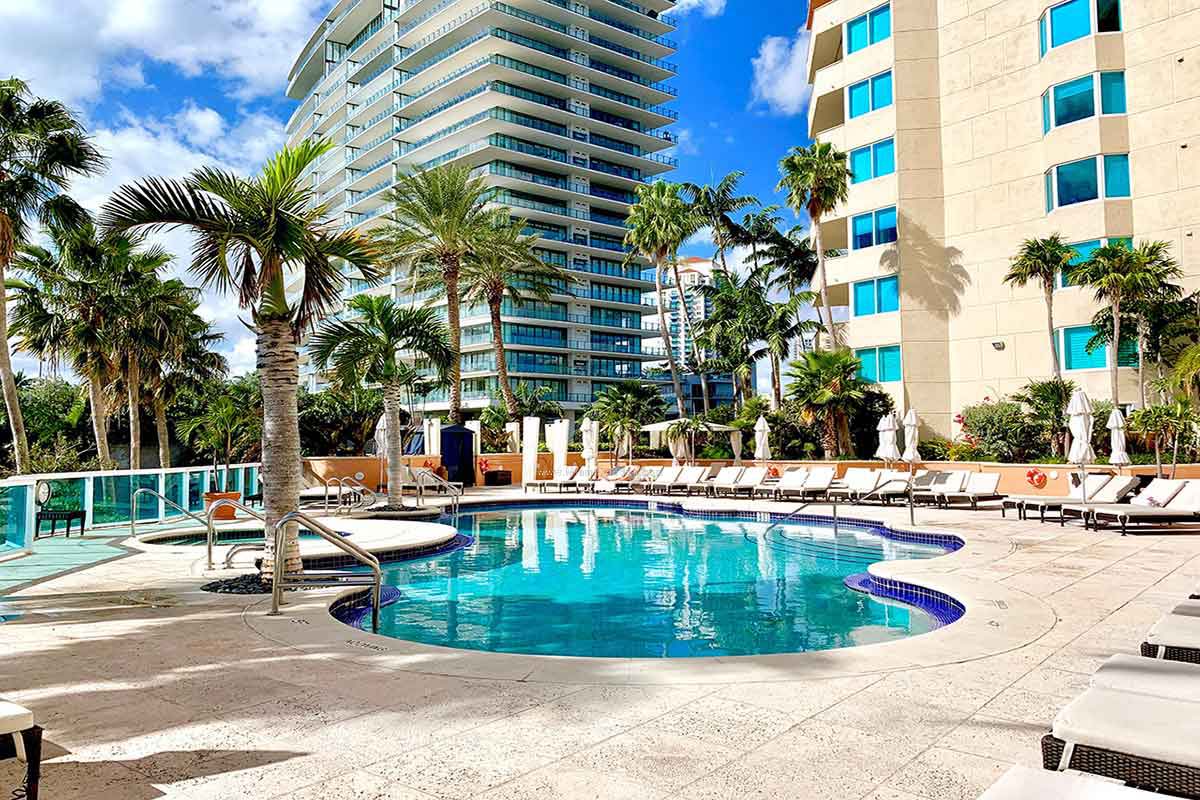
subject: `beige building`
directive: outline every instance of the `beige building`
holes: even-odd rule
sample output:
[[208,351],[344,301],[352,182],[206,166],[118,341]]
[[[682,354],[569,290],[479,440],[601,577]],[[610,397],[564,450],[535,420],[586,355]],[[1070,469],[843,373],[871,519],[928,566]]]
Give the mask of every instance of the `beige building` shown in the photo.
[[[809,78],[814,87],[808,118],[810,136],[850,152],[854,178],[845,207],[821,225],[825,244],[846,251],[828,265],[832,304],[845,321],[844,337],[903,408],[915,407],[935,432],[955,434],[954,417],[964,405],[1017,390],[1030,379],[1048,377],[1052,362],[1044,302],[1039,287],[1011,288],[1002,283],[1010,259],[1023,239],[1059,233],[1082,253],[1109,240],[1163,239],[1171,242],[1192,289],[1199,285],[1195,233],[1200,207],[1200,3],[1183,0],[865,0],[812,0]],[[1088,289],[1062,285],[1054,297],[1056,334],[1066,376],[1100,399],[1109,396],[1106,366],[1113,353],[1085,351],[1095,304]],[[1122,376],[1121,403],[1137,399],[1133,368]],[[1119,365],[1136,364],[1136,352],[1121,352]]]

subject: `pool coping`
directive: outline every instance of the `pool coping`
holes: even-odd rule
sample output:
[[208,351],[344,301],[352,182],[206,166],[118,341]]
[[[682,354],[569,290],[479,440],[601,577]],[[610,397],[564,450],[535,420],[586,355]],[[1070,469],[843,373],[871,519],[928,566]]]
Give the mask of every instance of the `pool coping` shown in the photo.
[[[246,608],[245,623],[267,639],[301,651],[342,654],[336,657],[374,669],[487,679],[547,683],[649,685],[674,683],[725,684],[849,676],[959,663],[1006,653],[1034,642],[1054,627],[1057,618],[1050,606],[1026,592],[977,576],[986,566],[1011,554],[1015,547],[1008,537],[985,528],[953,531],[964,544],[957,550],[932,559],[877,562],[868,569],[873,579],[900,582],[951,597],[962,604],[965,614],[953,624],[900,640],[835,649],[782,654],[688,658],[611,658],[509,654],[434,646],[370,633],[339,623],[329,612],[334,604],[362,591],[331,589],[289,594],[284,616],[265,616],[265,599]],[[709,498],[676,498],[686,509],[697,513],[746,512],[789,513],[774,501],[716,500]],[[500,503],[539,506],[573,500],[613,500],[606,496],[583,494],[504,498]],[[921,535],[937,525],[908,526],[857,516],[869,524],[905,534]],[[498,503],[493,497],[462,504],[463,509]],[[659,499],[636,495],[620,501]]]

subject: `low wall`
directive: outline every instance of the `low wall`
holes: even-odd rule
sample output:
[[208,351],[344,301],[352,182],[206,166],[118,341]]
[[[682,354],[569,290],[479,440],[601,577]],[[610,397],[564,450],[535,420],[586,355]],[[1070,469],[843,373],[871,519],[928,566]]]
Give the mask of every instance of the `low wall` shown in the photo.
[[[364,477],[358,479],[371,490],[383,484],[386,474],[381,475],[380,469],[381,463],[386,467],[386,462],[372,456],[359,456],[355,457],[325,457],[304,459],[305,472],[310,478],[322,483],[331,478],[356,477],[360,472]],[[421,467],[427,465],[435,467],[442,465],[440,456],[413,455],[403,457],[404,462],[411,467]]]

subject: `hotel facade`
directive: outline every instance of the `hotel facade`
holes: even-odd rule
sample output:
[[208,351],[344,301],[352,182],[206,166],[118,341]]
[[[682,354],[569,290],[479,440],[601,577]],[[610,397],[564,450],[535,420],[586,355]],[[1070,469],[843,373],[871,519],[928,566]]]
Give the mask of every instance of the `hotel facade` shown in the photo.
[[[828,262],[830,299],[844,339],[864,361],[863,373],[891,392],[900,408],[916,408],[933,432],[956,434],[955,415],[966,405],[1019,390],[1030,380],[1051,376],[1052,354],[1042,289],[1010,287],[1002,281],[1022,240],[1058,233],[1083,257],[1103,243],[1165,239],[1184,270],[1187,290],[1200,286],[1196,231],[1200,205],[1200,6],[1175,0],[890,0],[812,0],[808,75],[813,87],[807,123],[811,136],[848,152],[853,176],[847,202],[821,224],[824,245],[845,254]],[[1107,368],[1113,348],[1087,352],[1096,305],[1090,290],[1061,278],[1053,295],[1055,336],[1065,376],[1099,399],[1110,396]],[[1136,347],[1117,352],[1123,404],[1136,401]]]
[[[320,137],[335,144],[308,176],[319,200],[343,226],[369,230],[384,223],[391,208],[385,197],[402,173],[451,163],[465,165],[494,188],[493,200],[538,234],[541,259],[570,271],[575,281],[561,284],[550,302],[505,303],[502,319],[511,381],[546,386],[565,409],[579,409],[609,384],[642,376],[642,364],[657,357],[642,350],[642,339],[659,335],[655,326],[643,324],[644,262],[629,263],[623,241],[627,212],[638,186],[672,169],[676,162],[662,153],[676,142],[667,128],[677,117],[666,105],[674,98],[671,25],[661,17],[674,0],[509,0],[500,3],[471,0],[340,0],[304,46],[290,74],[288,96],[299,102],[286,128],[290,143]],[[486,407],[499,393],[487,308],[464,308],[462,316],[463,408]],[[371,287],[351,274],[345,300],[360,292],[391,295],[399,301],[445,306],[444,289],[413,294],[409,276],[396,269],[382,285]],[[323,387],[324,377],[302,356],[302,381],[313,390]],[[426,397],[426,411],[447,409],[445,390]]]

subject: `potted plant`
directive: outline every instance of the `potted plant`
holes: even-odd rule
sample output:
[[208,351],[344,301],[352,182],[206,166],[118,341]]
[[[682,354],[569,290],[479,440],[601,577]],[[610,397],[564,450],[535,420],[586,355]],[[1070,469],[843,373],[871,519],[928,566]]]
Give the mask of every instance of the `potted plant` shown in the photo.
[[[180,435],[192,440],[198,451],[211,454],[213,471],[209,489],[203,496],[206,509],[219,500],[226,499],[237,501],[241,500],[241,491],[225,491],[224,487],[218,486],[216,477],[220,459],[223,455],[227,482],[235,443],[246,429],[247,420],[230,396],[221,396],[211,403],[203,414],[180,424]],[[231,506],[223,506],[214,513],[214,520],[233,520],[237,509]]]

